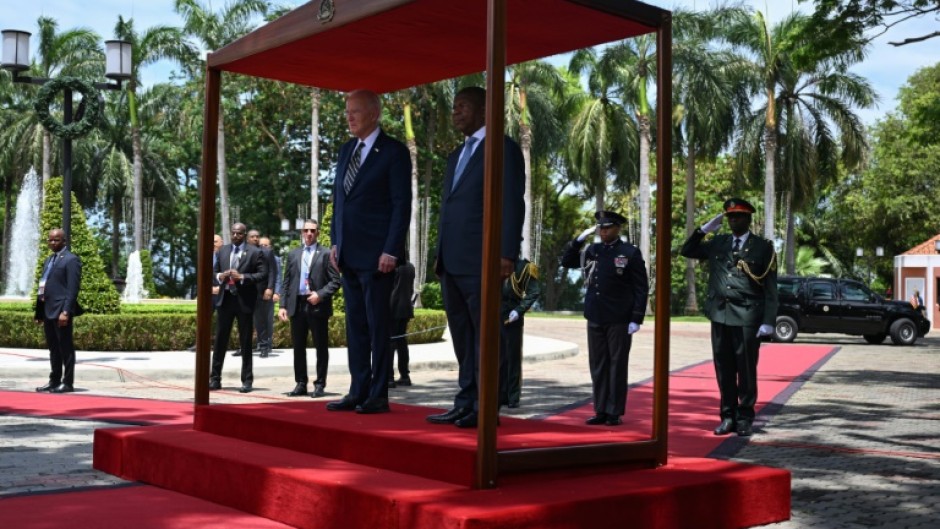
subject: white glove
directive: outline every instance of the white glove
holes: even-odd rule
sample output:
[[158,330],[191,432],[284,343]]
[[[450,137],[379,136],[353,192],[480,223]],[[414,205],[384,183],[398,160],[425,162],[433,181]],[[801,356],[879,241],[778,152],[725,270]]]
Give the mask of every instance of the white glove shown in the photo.
[[632,322],[631,321],[628,325],[628,334],[632,335],[633,334],[640,330],[640,325],[636,323]]
[[768,336],[772,335],[774,331],[774,326],[766,324],[762,324],[759,328],[757,334],[758,339],[763,336]]
[[517,311],[516,310],[512,310],[509,315],[508,320],[507,318],[507,323],[511,323],[517,321],[520,317]]
[[596,225],[585,230],[577,237],[577,241],[579,242],[583,242],[587,237],[593,234],[596,230]]
[[721,226],[724,215],[723,213],[720,213],[712,219],[699,228],[704,232],[707,233],[712,233],[718,230]]

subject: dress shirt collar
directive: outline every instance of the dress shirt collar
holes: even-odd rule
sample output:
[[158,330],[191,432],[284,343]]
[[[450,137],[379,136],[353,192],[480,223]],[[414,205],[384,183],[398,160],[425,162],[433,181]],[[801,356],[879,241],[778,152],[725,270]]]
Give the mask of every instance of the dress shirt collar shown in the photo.
[[749,231],[741,235],[740,236],[732,234],[733,239],[732,240],[732,246],[734,243],[734,239],[740,239],[741,243],[740,242],[741,246],[742,249],[745,245],[750,235]]
[[[359,142],[364,144],[360,157],[360,166],[364,163],[368,155],[371,151],[381,131],[381,127],[377,127],[374,131],[367,136],[364,140],[359,140]],[[358,147],[358,142],[354,148]]]

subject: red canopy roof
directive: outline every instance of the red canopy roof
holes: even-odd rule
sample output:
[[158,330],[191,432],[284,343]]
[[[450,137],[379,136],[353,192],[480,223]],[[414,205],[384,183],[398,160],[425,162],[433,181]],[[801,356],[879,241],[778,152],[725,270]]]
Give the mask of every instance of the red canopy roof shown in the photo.
[[[313,0],[210,55],[208,61],[211,68],[341,91],[364,88],[382,93],[486,70],[487,0]],[[666,11],[631,0],[509,0],[507,6],[507,64],[522,62],[655,31]]]

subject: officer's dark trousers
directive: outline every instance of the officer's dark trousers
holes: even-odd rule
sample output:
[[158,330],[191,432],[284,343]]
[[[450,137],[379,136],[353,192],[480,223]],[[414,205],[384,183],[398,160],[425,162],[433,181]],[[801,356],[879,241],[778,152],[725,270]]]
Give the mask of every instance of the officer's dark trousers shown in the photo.
[[499,375],[500,405],[518,405],[521,397],[522,373],[522,357],[523,331],[524,327],[520,325],[503,325],[500,330],[500,370]]
[[752,422],[755,414],[754,409],[757,398],[757,367],[760,342],[756,336],[759,326],[732,326],[711,322],[713,358],[720,394],[720,418],[725,419],[729,418],[738,421]]
[[[306,344],[307,336],[311,333],[316,351],[316,377],[314,384],[326,385],[329,360],[329,318],[315,317],[313,307],[307,301],[307,296],[297,296],[295,314],[290,320],[293,351],[295,382],[304,384],[308,383],[307,351]],[[325,302],[332,303],[331,299]]]
[[[391,344],[392,355],[397,353],[398,357],[398,370],[401,377],[410,377],[410,372],[409,368],[410,358],[407,337],[403,336],[407,333],[407,329],[409,318],[395,318],[392,320],[391,333],[392,337]],[[394,377],[394,368],[391,360],[389,363],[389,380],[391,381]],[[393,338],[396,336],[402,336],[401,338]]]
[[613,324],[599,324],[588,321],[587,326],[587,333],[589,353],[589,364],[593,387],[594,409],[596,413],[618,416],[624,415],[627,396],[627,369],[632,337],[627,331],[628,327],[627,323]]

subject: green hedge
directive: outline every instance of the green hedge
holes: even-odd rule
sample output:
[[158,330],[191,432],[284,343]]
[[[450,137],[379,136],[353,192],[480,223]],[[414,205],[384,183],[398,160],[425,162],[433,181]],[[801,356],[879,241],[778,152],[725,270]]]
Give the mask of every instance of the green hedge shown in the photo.
[[[77,349],[97,351],[149,351],[182,350],[195,343],[195,311],[187,313],[158,313],[140,314],[126,313],[115,315],[86,314],[75,319],[74,337]],[[46,347],[42,326],[33,322],[31,310],[6,310],[7,303],[0,310],[0,346],[5,347],[42,349]],[[409,332],[429,331],[409,337],[409,343],[414,344],[441,341],[446,318],[443,312],[430,310],[417,310],[415,319],[409,322]],[[330,340],[332,346],[346,347],[344,314],[336,314],[330,321]],[[274,348],[291,348],[289,323],[275,319]],[[237,344],[237,329],[233,329],[231,345]],[[308,346],[313,346],[312,341],[308,338]]]

